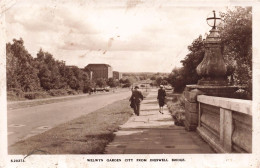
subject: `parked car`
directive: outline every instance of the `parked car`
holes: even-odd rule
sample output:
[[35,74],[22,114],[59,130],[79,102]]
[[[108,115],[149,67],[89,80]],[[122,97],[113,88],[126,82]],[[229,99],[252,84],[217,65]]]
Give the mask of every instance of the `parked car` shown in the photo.
[[110,87],[106,87],[105,86],[104,91],[109,92],[110,91]]
[[141,84],[140,87],[145,87],[145,85],[143,84]]
[[172,86],[167,85],[166,87],[165,85],[165,89],[168,90],[172,90],[173,89]]
[[104,88],[96,88],[96,91],[104,91]]

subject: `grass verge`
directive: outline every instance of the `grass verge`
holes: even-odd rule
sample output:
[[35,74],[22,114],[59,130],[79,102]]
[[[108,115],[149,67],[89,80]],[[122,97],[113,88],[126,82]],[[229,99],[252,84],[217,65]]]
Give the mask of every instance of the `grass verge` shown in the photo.
[[43,99],[28,100],[19,102],[20,101],[14,102],[9,102],[7,105],[7,109],[10,110],[22,108],[30,107],[39,105],[48,104],[54,103],[67,101],[72,100],[85,99],[87,97],[92,97],[101,95],[106,94],[117,94],[117,92],[127,91],[129,90],[119,90],[116,92],[102,92],[89,95],[90,94],[86,94],[72,95],[74,96],[69,95],[60,97],[51,97]]
[[[18,102],[7,104],[7,108],[11,110],[12,109],[17,109],[22,108],[35,106],[39,105],[55,103],[60,102],[68,101],[73,99],[74,100],[81,99],[85,98],[89,96],[88,94],[83,94],[81,95],[69,96],[50,98],[34,100],[28,100],[21,102],[18,101]],[[91,97],[96,96],[96,95],[91,95]],[[96,94],[98,95],[100,94]]]
[[80,117],[69,122],[62,124],[43,133],[18,142],[14,145],[10,146],[8,150],[9,154],[21,154],[25,155],[30,153],[37,154],[102,154],[104,151],[107,144],[112,141],[115,135],[112,133],[117,130],[118,130],[119,126],[124,123],[128,120],[132,113],[132,109],[130,108],[128,99],[124,99],[113,103],[105,107],[95,111],[91,113]]

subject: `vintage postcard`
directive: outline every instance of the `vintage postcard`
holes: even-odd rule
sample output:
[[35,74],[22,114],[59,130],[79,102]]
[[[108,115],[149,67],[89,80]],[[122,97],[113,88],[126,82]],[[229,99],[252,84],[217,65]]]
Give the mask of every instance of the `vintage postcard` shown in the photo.
[[0,100],[0,136],[0,167],[151,167],[214,167],[255,168],[260,167],[259,123],[260,115],[259,91],[260,63],[259,48],[260,40],[260,1],[216,1],[132,0],[109,0],[105,1],[91,0],[0,0],[0,7]]

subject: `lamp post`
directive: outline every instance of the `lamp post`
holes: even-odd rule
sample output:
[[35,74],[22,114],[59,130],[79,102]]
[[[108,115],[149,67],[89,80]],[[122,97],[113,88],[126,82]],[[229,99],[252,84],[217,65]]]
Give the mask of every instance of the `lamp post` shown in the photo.
[[221,41],[219,33],[219,31],[217,28],[221,21],[221,17],[216,16],[216,14],[214,10],[213,13],[206,19],[209,26],[213,27],[210,31],[210,33],[207,37],[205,41],[205,54],[203,59],[201,63],[197,66],[196,70],[198,75],[202,77],[202,79],[198,81],[198,85],[215,86],[223,86],[227,85],[227,80],[226,76],[227,68],[222,55],[221,52]]

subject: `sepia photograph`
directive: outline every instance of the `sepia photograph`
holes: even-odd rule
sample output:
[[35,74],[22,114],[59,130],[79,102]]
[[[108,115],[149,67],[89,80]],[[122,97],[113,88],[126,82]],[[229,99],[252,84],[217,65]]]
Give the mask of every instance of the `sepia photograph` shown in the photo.
[[[257,98],[259,84],[255,78],[260,68],[256,50],[259,45],[255,39],[258,34],[256,26],[257,8],[258,3],[200,3],[171,1],[115,0],[102,1],[91,0],[0,0],[1,70],[1,152],[1,167],[120,167],[124,166],[145,167],[149,165],[171,167],[179,165],[183,167],[199,165],[203,167],[259,167],[260,162],[255,153],[259,147],[255,144],[259,133],[258,126],[253,124],[259,122],[259,106]],[[210,164],[210,160],[215,160],[215,164]]]

